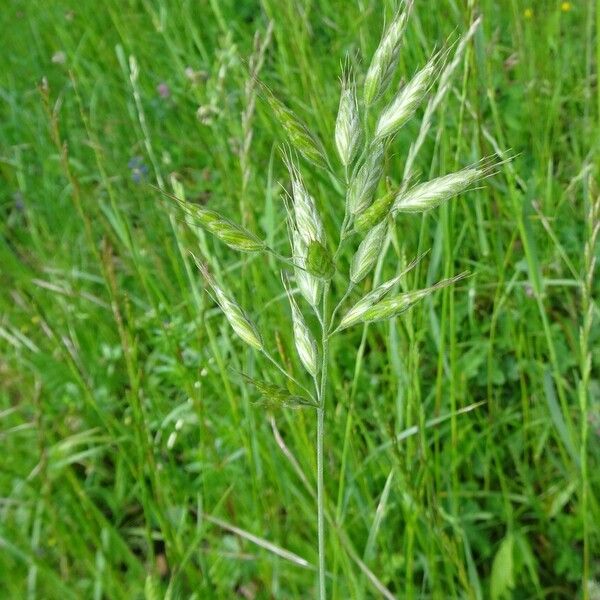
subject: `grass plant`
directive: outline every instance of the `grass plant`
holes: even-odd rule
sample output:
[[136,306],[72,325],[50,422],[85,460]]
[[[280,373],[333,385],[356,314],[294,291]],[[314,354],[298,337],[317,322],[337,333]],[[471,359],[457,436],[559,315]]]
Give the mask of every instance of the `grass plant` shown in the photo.
[[159,0],[83,2],[9,0],[0,12],[4,57],[0,85],[0,596],[8,598],[305,598],[583,598],[598,598],[600,575],[600,434],[597,254],[598,250],[598,18],[596,2],[456,0],[400,2],[393,0]]

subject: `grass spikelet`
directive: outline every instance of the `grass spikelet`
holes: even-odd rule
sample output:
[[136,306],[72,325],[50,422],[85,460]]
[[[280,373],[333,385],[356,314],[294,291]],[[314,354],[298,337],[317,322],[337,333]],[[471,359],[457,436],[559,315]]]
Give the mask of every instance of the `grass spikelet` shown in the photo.
[[353,284],[357,284],[367,276],[376,263],[383,244],[386,231],[386,222],[383,221],[371,229],[359,246],[352,260],[350,271],[350,279]]
[[317,348],[315,340],[307,325],[295,299],[290,289],[289,282],[286,276],[282,274],[282,279],[291,309],[294,338],[296,347],[300,360],[307,371],[312,377],[316,377],[318,371],[317,360]]
[[363,212],[356,217],[354,221],[354,228],[357,233],[365,233],[382,221],[390,212],[393,204],[398,194],[397,190],[390,190],[378,199]]
[[396,317],[410,309],[418,302],[431,294],[435,291],[453,284],[469,275],[465,272],[457,276],[442,281],[430,287],[401,294],[374,304],[367,309],[362,315],[360,322],[372,322]]
[[313,198],[308,192],[305,186],[298,168],[289,153],[284,153],[284,160],[288,169],[291,181],[292,191],[292,212],[295,223],[295,227],[307,246],[313,241],[324,242],[324,232],[322,223]]
[[306,263],[306,267],[311,274],[321,279],[331,279],[335,272],[335,266],[328,248],[324,245],[317,241],[311,241],[308,247],[308,251]]
[[384,162],[384,146],[382,142],[377,142],[371,147],[367,158],[351,181],[348,193],[348,209],[350,213],[355,216],[361,213],[368,208],[372,201],[383,172]]
[[247,229],[239,225],[234,223],[216,211],[176,199],[177,203],[192,220],[205,229],[231,248],[243,252],[259,252],[265,250],[267,247],[266,243]]
[[438,71],[439,55],[436,55],[399,91],[395,98],[385,109],[380,116],[376,127],[375,138],[382,139],[388,137],[394,134],[412,117],[419,106],[426,97]]
[[245,342],[257,350],[261,350],[264,348],[261,337],[256,327],[236,302],[228,297],[226,293],[222,290],[208,270],[206,265],[194,257],[197,265],[214,294],[215,299],[236,334]]
[[296,115],[294,112],[287,107],[279,100],[263,85],[266,99],[274,114],[285,130],[288,138],[293,147],[299,152],[309,161],[320,167],[327,168],[328,162],[325,151],[322,143]]
[[491,175],[495,166],[493,159],[487,159],[477,164],[466,168],[459,171],[418,184],[398,196],[393,205],[392,210],[394,214],[399,212],[408,213],[418,213],[430,210],[464,191],[477,182]]
[[382,38],[378,47],[374,54],[365,79],[364,88],[364,102],[368,107],[384,94],[390,83],[398,64],[400,47],[403,36],[413,4],[412,0],[406,0],[396,13],[393,19]]
[[422,254],[411,262],[402,272],[393,278],[381,284],[364,296],[353,306],[352,306],[342,318],[336,331],[340,331],[361,322],[363,316],[368,309],[378,302],[395,286],[400,282],[402,278],[420,262],[425,254]]
[[296,266],[294,273],[297,285],[302,295],[309,304],[314,308],[318,305],[321,297],[322,285],[318,278],[313,275],[309,272],[307,263],[308,247],[303,240],[296,228],[293,225],[290,229],[290,235],[293,254],[293,261]]
[[336,145],[340,159],[344,167],[348,167],[354,160],[360,139],[360,122],[356,92],[356,87],[350,67],[347,63],[344,67],[341,80],[342,84],[339,106],[335,129],[335,139]]

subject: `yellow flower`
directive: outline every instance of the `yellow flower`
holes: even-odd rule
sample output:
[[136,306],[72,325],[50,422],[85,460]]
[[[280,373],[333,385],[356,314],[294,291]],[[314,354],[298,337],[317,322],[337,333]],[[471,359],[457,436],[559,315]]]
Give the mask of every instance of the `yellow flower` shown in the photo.
[[533,10],[530,8],[526,8],[523,13],[525,18],[527,19],[531,19],[533,16]]
[[572,6],[570,2],[566,1],[561,3],[561,9],[563,12],[567,12],[571,10]]

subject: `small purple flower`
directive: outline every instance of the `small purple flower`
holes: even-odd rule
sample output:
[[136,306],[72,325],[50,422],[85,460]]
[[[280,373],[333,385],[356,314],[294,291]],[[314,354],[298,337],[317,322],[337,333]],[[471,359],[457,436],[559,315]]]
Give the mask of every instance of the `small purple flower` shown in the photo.
[[527,297],[531,298],[535,296],[535,294],[534,289],[530,283],[526,283],[525,286],[525,293]]
[[166,99],[170,97],[171,93],[171,91],[167,83],[163,82],[162,82],[157,85],[156,90],[158,94],[161,98]]
[[13,194],[14,207],[17,212],[23,212],[25,209],[25,204],[23,194],[19,191],[18,191]]
[[132,180],[136,183],[140,183],[146,177],[148,173],[148,169],[144,162],[142,157],[138,156],[134,156],[129,160],[128,165],[129,170],[130,168],[131,176]]

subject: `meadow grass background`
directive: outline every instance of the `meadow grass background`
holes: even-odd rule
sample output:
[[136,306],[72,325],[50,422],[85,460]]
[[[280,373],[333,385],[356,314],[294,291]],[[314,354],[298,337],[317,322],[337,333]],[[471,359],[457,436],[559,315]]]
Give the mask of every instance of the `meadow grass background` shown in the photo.
[[[7,1],[0,12],[3,56],[0,83],[0,597],[9,598],[308,598],[316,595],[315,418],[311,412],[261,408],[237,372],[264,373],[268,366],[234,336],[208,296],[188,253],[201,251],[265,333],[272,352],[300,377],[276,263],[266,258],[245,259],[185,224],[152,185],[180,180],[188,197],[243,221],[283,251],[286,237],[279,183],[287,181],[278,150],[283,135],[265,102],[257,100],[246,186],[240,165],[241,120],[254,35],[274,23],[261,78],[320,135],[332,157],[341,60],[347,52],[370,58],[394,3],[374,0],[107,0],[103,2]],[[439,111],[417,166],[424,177],[449,172],[502,148],[517,154],[487,185],[422,218],[399,218],[385,273],[395,274],[398,262],[431,248],[428,258],[407,279],[415,288],[468,269],[472,278],[438,294],[399,320],[354,331],[335,342],[326,438],[329,593],[334,598],[380,598],[366,571],[398,598],[597,598],[600,575],[600,412],[598,318],[589,341],[593,364],[589,388],[581,395],[581,287],[590,203],[597,197],[598,105],[594,1],[418,0],[402,51],[399,78],[408,76],[449,37],[465,31],[476,13],[484,17],[446,102]],[[318,172],[308,179],[332,235],[343,213],[342,201]],[[387,173],[398,183],[417,121],[403,128],[387,158]],[[263,547],[267,541],[308,561],[308,569]],[[130,55],[139,67],[137,102],[130,80]]]

